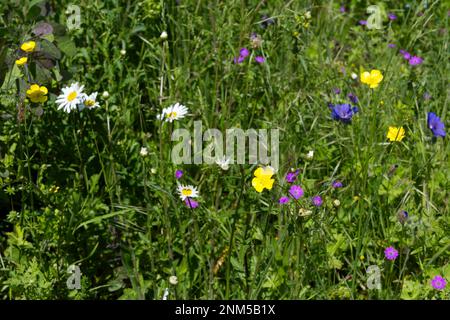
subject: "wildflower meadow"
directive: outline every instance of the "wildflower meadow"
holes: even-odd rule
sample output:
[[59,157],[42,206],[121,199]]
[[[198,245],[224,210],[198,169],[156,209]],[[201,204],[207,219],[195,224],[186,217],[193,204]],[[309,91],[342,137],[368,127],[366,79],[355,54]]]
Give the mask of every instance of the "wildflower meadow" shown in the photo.
[[0,9],[0,300],[46,299],[233,300],[379,300],[403,299],[450,300],[450,240],[449,47],[450,3],[443,0],[351,1],[285,0],[160,0],[3,0]]

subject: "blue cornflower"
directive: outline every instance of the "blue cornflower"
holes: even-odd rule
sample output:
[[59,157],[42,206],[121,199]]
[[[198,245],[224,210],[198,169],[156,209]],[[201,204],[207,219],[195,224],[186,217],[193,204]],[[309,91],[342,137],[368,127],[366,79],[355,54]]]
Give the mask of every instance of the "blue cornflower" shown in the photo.
[[445,132],[445,128],[444,124],[436,114],[432,112],[428,112],[428,117],[427,124],[429,129],[431,129],[435,137],[442,136],[440,137],[445,137],[446,133]]
[[339,105],[335,105],[330,109],[332,109],[332,113],[331,115],[334,120],[342,121],[344,123],[350,123],[352,118],[354,114],[358,112],[358,108],[357,107],[353,107],[349,104],[341,104]]

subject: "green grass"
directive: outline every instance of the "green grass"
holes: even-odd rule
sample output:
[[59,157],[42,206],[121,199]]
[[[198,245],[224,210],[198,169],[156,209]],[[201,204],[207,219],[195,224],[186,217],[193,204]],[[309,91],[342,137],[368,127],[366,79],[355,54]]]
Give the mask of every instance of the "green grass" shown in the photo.
[[[339,13],[340,1],[197,1],[113,0],[109,1],[80,1],[82,29],[65,31],[67,1],[48,1],[54,13],[44,18],[30,0],[17,7],[12,1],[0,4],[1,12],[9,12],[0,18],[0,179],[0,297],[6,299],[162,299],[165,288],[169,288],[169,299],[450,299],[449,285],[441,292],[430,287],[431,279],[438,274],[450,282],[449,137],[435,139],[427,126],[427,111],[435,112],[448,127],[449,21],[446,1],[383,1],[385,12],[394,12],[399,18],[391,22],[384,18],[382,30],[368,30],[357,22],[368,17],[366,7],[373,3],[354,0],[346,3],[347,13]],[[202,121],[204,130],[209,128],[280,129],[280,164],[273,189],[257,193],[251,183],[256,165],[233,165],[225,172],[216,165],[173,165],[170,156],[172,148],[171,133],[179,127],[193,131],[193,121]],[[61,24],[54,30],[56,51],[63,53],[51,72],[13,67],[18,46],[32,36],[31,31],[38,20]],[[57,108],[55,100],[62,88],[77,80],[90,92],[99,91],[100,108],[67,114]],[[348,103],[347,93],[357,95],[359,111],[348,125],[332,120],[328,104]],[[277,201],[289,188],[283,176],[292,169],[301,169],[297,182],[305,190],[305,197],[281,207]],[[176,169],[185,171],[180,183],[198,186],[200,207],[189,210],[177,195]],[[155,120],[161,109],[178,102],[189,107],[189,116],[171,124]],[[49,100],[41,105],[24,100],[31,78],[49,89]],[[378,88],[372,90],[358,80],[361,70],[380,69],[385,77]],[[82,274],[80,291],[67,289],[68,266],[79,265]],[[367,289],[367,267],[377,265],[381,273],[381,290]],[[385,143],[388,126],[404,126],[407,135],[401,142]],[[402,48],[425,59],[423,64],[411,68],[398,50]],[[232,63],[242,47],[247,47],[252,55],[241,64]],[[384,248],[394,246],[400,253],[394,262],[384,258]],[[263,40],[260,48],[252,49],[250,33],[257,32]],[[310,197],[320,194],[325,202],[319,208],[311,205]],[[396,215],[401,210],[409,211],[409,221],[401,225]],[[276,20],[263,30],[263,14]],[[330,187],[333,180],[344,181],[341,190]],[[263,55],[267,61],[260,65],[253,60],[256,55]],[[140,156],[141,146],[149,149],[147,157]],[[168,283],[171,276],[179,278],[176,285]],[[168,32],[168,40],[159,38],[162,31]],[[37,107],[43,107],[43,116],[36,116]],[[311,160],[306,155],[311,149],[315,154]],[[109,98],[102,98],[102,91],[109,91]]]

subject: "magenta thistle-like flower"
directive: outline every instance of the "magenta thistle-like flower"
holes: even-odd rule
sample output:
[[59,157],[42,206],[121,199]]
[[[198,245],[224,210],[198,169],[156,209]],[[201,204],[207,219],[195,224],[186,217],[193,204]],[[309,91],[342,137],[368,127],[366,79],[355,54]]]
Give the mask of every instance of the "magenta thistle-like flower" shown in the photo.
[[180,179],[183,175],[183,171],[181,170],[176,170],[175,175],[176,179]]
[[417,56],[412,56],[409,60],[409,64],[413,66],[419,65],[422,64],[423,60],[423,59]]
[[285,196],[281,197],[279,200],[279,204],[285,204],[289,202],[289,198]]
[[285,178],[288,183],[293,183],[296,179],[299,173],[299,170],[294,171],[296,172],[291,172],[287,173],[287,174]]
[[322,205],[323,203],[323,201],[321,197],[319,196],[314,196],[313,198],[312,196],[312,201],[313,205],[318,207]]
[[394,260],[398,257],[398,251],[394,248],[391,246],[389,247],[387,247],[384,252],[385,254],[386,259],[393,261]]
[[192,199],[188,198],[186,198],[185,201],[185,205],[189,208],[195,209],[196,208],[199,206],[199,203],[196,201]]
[[443,290],[446,286],[447,282],[446,281],[442,276],[438,275],[434,277],[431,282],[432,287],[437,290]]
[[255,59],[256,62],[260,64],[264,63],[265,62],[265,58],[262,56],[256,56]]
[[289,190],[289,194],[295,199],[297,200],[298,199],[304,195],[304,191],[303,190],[300,186],[296,185],[292,185]]

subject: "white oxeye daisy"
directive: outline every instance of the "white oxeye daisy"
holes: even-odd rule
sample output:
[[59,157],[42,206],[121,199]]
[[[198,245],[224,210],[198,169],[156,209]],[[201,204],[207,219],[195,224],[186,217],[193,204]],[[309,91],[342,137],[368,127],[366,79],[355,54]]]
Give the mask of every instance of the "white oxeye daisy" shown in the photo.
[[99,103],[96,100],[96,98],[98,94],[98,92],[95,92],[90,95],[84,94],[83,97],[83,103],[85,107],[89,109],[91,108],[95,108],[100,107]]
[[62,89],[62,94],[57,97],[56,102],[59,106],[58,105],[58,110],[64,109],[63,110],[68,113],[77,108],[77,105],[81,103],[83,98],[83,90],[84,86],[77,83],[75,83]]
[[228,170],[229,168],[230,158],[225,156],[223,156],[223,157],[217,160],[216,159],[216,164],[220,166],[223,170]]
[[187,198],[193,198],[198,197],[198,193],[197,188],[191,185],[178,185],[178,192],[180,193],[180,197],[183,201]]
[[176,104],[169,106],[171,107],[165,108],[163,109],[161,114],[156,117],[160,120],[163,120],[167,122],[172,122],[179,119],[184,118],[184,117],[188,112],[188,108],[183,105],[176,103]]

